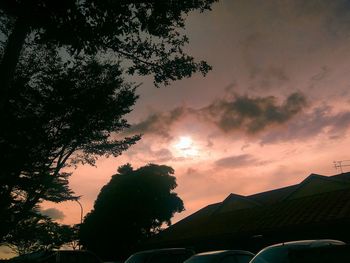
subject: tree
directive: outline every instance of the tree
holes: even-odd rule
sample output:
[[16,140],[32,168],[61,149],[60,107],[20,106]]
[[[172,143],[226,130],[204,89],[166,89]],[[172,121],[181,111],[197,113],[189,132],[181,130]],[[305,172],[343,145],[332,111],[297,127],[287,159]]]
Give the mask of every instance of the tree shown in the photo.
[[173,190],[177,187],[176,178],[171,175],[175,172],[171,167],[163,165],[150,164],[134,170],[130,164],[119,167],[117,174],[113,175],[110,181],[101,190],[95,202],[93,210],[86,216],[80,230],[80,241],[84,248],[94,251],[103,258],[114,259],[128,255],[139,245],[141,241],[160,231],[164,223],[170,225],[174,213],[184,211],[183,202]]
[[30,50],[24,54],[16,72],[12,89],[9,95],[9,104],[5,111],[5,120],[0,131],[0,150],[1,154],[0,187],[0,240],[21,221],[31,216],[36,205],[45,200],[56,202],[60,202],[77,198],[67,185],[70,174],[62,171],[65,167],[79,163],[88,163],[93,165],[98,156],[119,155],[138,140],[140,136],[135,136],[128,138],[118,138],[118,133],[129,126],[123,116],[130,112],[137,98],[134,86],[124,82],[120,76],[120,68],[119,64],[106,63],[94,57],[77,58],[68,65],[60,57],[56,50],[43,49],[39,46],[34,51]]
[[207,11],[215,0],[192,0],[152,1],[64,0],[60,1],[42,0],[23,1],[19,0],[2,0],[0,4],[0,34],[6,38],[0,47],[0,121],[2,125],[0,136],[1,169],[0,174],[0,242],[17,223],[30,217],[35,205],[45,200],[59,202],[76,198],[68,186],[69,174],[61,171],[68,165],[73,165],[79,162],[93,164],[98,156],[119,155],[141,137],[119,138],[118,133],[129,126],[123,117],[130,111],[137,98],[135,94],[135,86],[125,81],[127,75],[152,75],[156,86],[189,76],[198,71],[205,75],[211,67],[204,61],[197,62],[182,50],[189,39],[180,31],[184,28],[186,15],[193,10]]
[[50,46],[65,47],[72,53],[82,53],[92,55],[113,51],[120,60],[129,60],[130,65],[128,69],[129,74],[137,73],[141,75],[154,75],[155,84],[166,83],[170,80],[180,79],[189,76],[198,70],[204,74],[211,68],[203,61],[196,63],[191,56],[186,55],[183,51],[184,44],[188,42],[187,37],[178,32],[184,27],[185,16],[191,11],[197,9],[201,11],[207,10],[215,0],[183,0],[161,1],[156,0],[140,1],[132,0],[118,1],[96,0],[63,0],[59,1],[43,0],[24,1],[18,0],[2,0],[0,4],[1,19],[3,32],[8,38],[0,65],[0,81],[1,85],[0,94],[0,110],[8,102],[8,91],[13,88],[11,84],[22,49],[25,44],[26,38],[31,37],[37,43],[43,43]]
[[52,221],[50,218],[43,216],[39,214],[36,214],[28,219],[22,221],[18,224],[16,228],[12,229],[5,239],[4,243],[13,250],[16,254],[21,255],[33,252],[40,250],[47,250],[56,249],[60,248],[63,244],[70,242],[74,239],[74,229],[67,225],[61,225]]

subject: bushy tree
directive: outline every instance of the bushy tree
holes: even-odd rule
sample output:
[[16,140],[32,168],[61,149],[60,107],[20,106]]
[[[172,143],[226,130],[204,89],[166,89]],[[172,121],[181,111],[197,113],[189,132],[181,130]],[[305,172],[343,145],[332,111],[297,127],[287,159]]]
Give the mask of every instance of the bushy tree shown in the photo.
[[33,215],[29,218],[21,221],[17,224],[16,228],[11,229],[10,233],[5,237],[4,244],[11,248],[16,254],[21,255],[33,252],[40,250],[49,250],[56,249],[60,248],[63,244],[70,242],[75,238],[74,233],[74,229],[67,225],[61,225],[53,221],[49,218],[45,216],[38,214]]
[[154,234],[159,232],[164,224],[170,225],[174,213],[183,211],[184,207],[183,202],[173,190],[177,187],[176,178],[171,175],[175,172],[170,166],[151,164],[139,168],[134,170],[130,164],[119,167],[117,174],[113,175],[110,181],[101,190],[95,202],[93,210],[86,216],[80,230],[80,243],[86,248],[95,252],[104,258],[111,259],[128,255],[140,244],[140,242]]
[[198,71],[205,75],[210,68],[205,61],[197,62],[182,50],[189,39],[183,33],[186,15],[193,10],[207,11],[215,0],[191,0],[151,1],[121,0],[112,1],[104,0],[63,0],[59,1],[45,0],[2,0],[0,4],[0,121],[2,126],[0,130],[0,226],[0,241],[19,222],[30,217],[34,207],[43,200],[59,202],[76,198],[68,186],[68,179],[70,174],[62,172],[63,167],[80,162],[93,164],[97,156],[106,155],[118,155],[137,141],[140,137],[119,138],[117,133],[129,126],[123,117],[129,112],[136,99],[135,86],[125,82],[126,75],[152,75],[156,86],[189,76]]
[[79,162],[93,164],[97,156],[117,156],[138,140],[139,136],[127,138],[118,138],[118,132],[129,126],[123,116],[130,112],[137,98],[135,94],[135,87],[124,82],[120,76],[120,66],[116,64],[106,63],[94,57],[82,58],[70,61],[69,65],[63,61],[55,50],[43,49],[39,47],[34,52],[30,51],[25,54],[18,67],[13,83],[13,88],[9,96],[9,104],[4,111],[5,120],[0,131],[0,150],[1,154],[0,167],[0,239],[20,221],[31,215],[32,209],[39,203],[45,200],[56,202],[60,202],[77,198],[68,187],[68,179],[71,174],[61,171],[68,165],[73,165]]

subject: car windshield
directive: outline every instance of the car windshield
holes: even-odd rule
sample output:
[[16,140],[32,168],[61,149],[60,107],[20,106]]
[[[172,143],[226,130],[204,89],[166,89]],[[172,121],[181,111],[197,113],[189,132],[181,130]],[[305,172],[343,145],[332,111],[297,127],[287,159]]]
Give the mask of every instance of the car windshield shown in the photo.
[[260,252],[260,253],[255,256],[251,262],[252,263],[277,263],[275,262],[282,263],[288,263],[288,249],[285,247],[273,247]]
[[151,257],[150,261],[147,262],[149,263],[183,263],[185,259],[187,259],[190,255],[187,253],[159,253],[161,254],[157,254]]
[[135,254],[131,256],[124,262],[127,263],[145,263],[150,256],[151,255],[145,254]]
[[185,261],[184,263],[207,263],[211,262],[214,257],[215,259],[215,255],[200,255],[198,256],[194,256]]

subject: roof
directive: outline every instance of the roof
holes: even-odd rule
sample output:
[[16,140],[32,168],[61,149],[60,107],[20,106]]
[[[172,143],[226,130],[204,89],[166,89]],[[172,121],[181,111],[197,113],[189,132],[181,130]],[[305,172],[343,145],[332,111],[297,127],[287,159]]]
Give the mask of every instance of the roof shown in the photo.
[[248,235],[252,236],[282,229],[292,229],[296,227],[324,226],[346,220],[350,224],[350,173],[346,173],[328,177],[322,175],[312,174],[298,184],[269,191],[246,196],[231,194],[222,202],[209,205],[175,224],[164,231],[155,238],[160,242],[164,242],[177,240],[206,239],[221,236],[237,236]]
[[329,177],[332,179],[339,180],[345,182],[350,182],[350,172],[346,172],[348,173],[343,173]]
[[208,251],[200,253],[195,254],[194,257],[200,256],[213,255],[218,255],[235,254],[239,254],[254,255],[251,252],[243,250],[217,250],[215,251]]
[[334,245],[345,245],[345,243],[341,241],[337,240],[327,239],[322,239],[318,240],[303,240],[293,241],[276,244],[270,246],[263,250],[267,250],[268,248],[275,247],[282,247],[280,246],[287,247],[297,247],[301,246],[316,247]]
[[190,249],[186,248],[162,248],[158,249],[154,249],[141,251],[134,253],[135,255],[140,254],[153,254],[169,252],[176,252],[191,251]]

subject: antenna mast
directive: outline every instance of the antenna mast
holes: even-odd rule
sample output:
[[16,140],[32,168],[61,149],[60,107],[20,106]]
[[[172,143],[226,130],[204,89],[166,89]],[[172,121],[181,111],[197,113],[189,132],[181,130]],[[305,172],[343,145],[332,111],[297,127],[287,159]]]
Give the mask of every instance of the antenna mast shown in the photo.
[[339,161],[333,161],[334,167],[337,171],[339,169],[342,174],[343,172],[343,167],[347,167],[350,166],[350,160],[341,160]]

